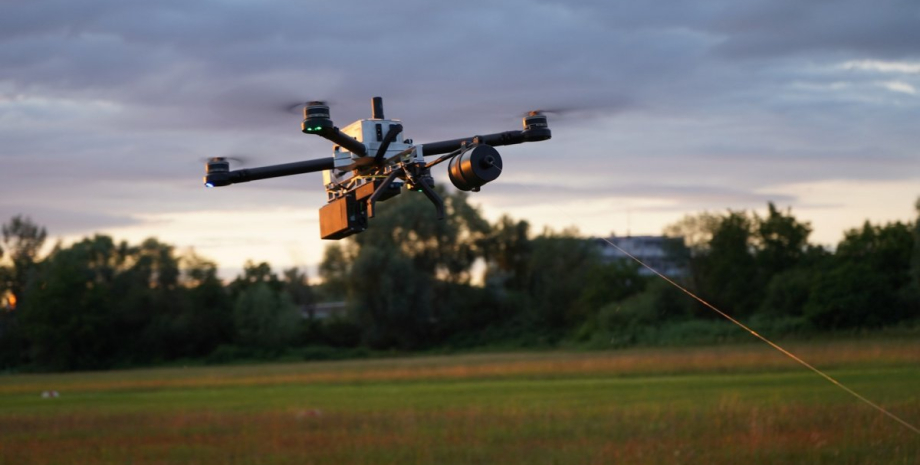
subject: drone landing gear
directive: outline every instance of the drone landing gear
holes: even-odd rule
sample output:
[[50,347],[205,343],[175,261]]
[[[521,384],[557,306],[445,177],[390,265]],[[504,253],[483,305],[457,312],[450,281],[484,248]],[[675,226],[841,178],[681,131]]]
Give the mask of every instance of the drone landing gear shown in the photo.
[[426,196],[434,205],[437,211],[437,220],[443,220],[445,216],[445,210],[443,201],[436,192],[427,182],[423,181],[417,185],[420,189]]

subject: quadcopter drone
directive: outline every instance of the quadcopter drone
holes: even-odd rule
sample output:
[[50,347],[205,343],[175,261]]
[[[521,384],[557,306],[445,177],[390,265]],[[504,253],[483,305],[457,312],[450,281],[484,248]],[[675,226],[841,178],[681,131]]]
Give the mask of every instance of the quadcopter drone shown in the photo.
[[[438,220],[444,218],[444,203],[435,190],[430,168],[448,160],[448,174],[452,184],[460,190],[478,192],[483,185],[496,179],[502,173],[502,158],[494,147],[546,140],[552,138],[546,117],[541,111],[532,111],[523,118],[524,129],[431,143],[417,144],[403,137],[403,127],[398,120],[385,119],[381,97],[373,97],[372,102],[372,118],[359,120],[340,130],[331,122],[329,105],[321,101],[310,101],[304,107],[303,133],[317,135],[333,142],[333,157],[247,169],[229,170],[229,159],[222,157],[210,158],[206,164],[205,187],[215,187],[270,178],[322,171],[328,204],[320,209],[320,231],[322,239],[338,240],[366,230],[376,211],[376,202],[388,200],[402,191],[402,187],[423,193],[436,207]],[[425,156],[441,156],[427,163]]]

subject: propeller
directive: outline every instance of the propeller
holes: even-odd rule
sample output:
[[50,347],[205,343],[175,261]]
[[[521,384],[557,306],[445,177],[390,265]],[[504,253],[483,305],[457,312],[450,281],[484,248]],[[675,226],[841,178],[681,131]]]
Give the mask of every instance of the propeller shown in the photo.
[[520,115],[520,117],[537,116],[544,116],[548,114],[554,116],[560,116],[566,113],[569,113],[578,110],[570,109],[562,109],[554,108],[552,109],[542,109],[532,110]]
[[539,116],[551,116],[555,119],[574,119],[597,116],[612,115],[633,109],[638,105],[629,97],[615,96],[609,96],[603,100],[593,101],[581,101],[567,102],[560,106],[549,106],[532,110],[520,115],[520,117]]
[[317,99],[315,100],[309,100],[293,102],[287,102],[278,106],[278,110],[288,113],[302,115],[305,107],[310,104],[318,104],[328,106],[334,104],[329,100],[321,100]]
[[206,164],[213,162],[217,162],[221,161],[232,162],[235,166],[242,167],[250,164],[254,161],[254,157],[246,155],[231,155],[229,156],[203,157],[198,159],[200,163]]

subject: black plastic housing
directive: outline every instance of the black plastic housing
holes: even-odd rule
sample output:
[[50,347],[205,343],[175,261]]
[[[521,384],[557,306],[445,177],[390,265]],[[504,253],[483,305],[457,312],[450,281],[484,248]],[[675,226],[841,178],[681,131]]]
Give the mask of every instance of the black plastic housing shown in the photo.
[[523,118],[523,125],[524,127],[523,134],[525,142],[534,142],[546,140],[551,138],[551,131],[548,126],[548,122],[546,116],[537,112],[536,114],[530,114]]
[[448,175],[454,186],[463,191],[478,191],[481,186],[498,178],[502,171],[502,158],[496,149],[488,145],[478,145],[473,148],[451,159],[448,169]]
[[[383,179],[376,179],[354,189],[354,194],[357,201],[365,201],[371,197],[374,193],[383,183]],[[401,188],[405,185],[401,182],[393,182],[385,187],[376,200],[381,201],[385,201],[401,193]]]
[[304,109],[304,119],[301,127],[303,133],[318,135],[337,144],[342,147],[358,155],[363,156],[367,154],[367,148],[364,144],[349,136],[341,132],[333,123],[331,119],[329,106],[325,102],[319,101],[308,102]]
[[329,106],[322,102],[309,102],[304,108],[304,119],[302,123],[302,132],[307,133],[319,133],[326,129],[333,128],[334,124],[331,120]]
[[223,158],[218,157],[216,158],[209,159],[206,165],[206,174],[203,179],[205,186],[210,187],[217,187],[226,186],[232,183],[229,168],[229,162]]
[[372,98],[372,119],[385,119],[384,116],[383,105],[381,97],[377,96]]

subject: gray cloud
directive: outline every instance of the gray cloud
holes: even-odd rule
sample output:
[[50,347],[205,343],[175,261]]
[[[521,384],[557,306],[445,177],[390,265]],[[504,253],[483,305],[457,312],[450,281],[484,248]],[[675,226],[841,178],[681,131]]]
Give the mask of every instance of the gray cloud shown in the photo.
[[821,1],[804,3],[791,0],[763,2],[754,7],[746,7],[737,3],[733,4],[726,15],[714,21],[714,29],[730,37],[717,50],[737,58],[755,56],[813,52],[854,52],[890,58],[917,57],[917,49],[913,44],[920,42],[920,31],[917,27],[917,22],[920,17],[920,6],[910,0],[889,0],[874,2],[855,0],[836,2]]
[[7,219],[17,215],[27,216],[37,224],[44,226],[52,236],[57,236],[73,234],[89,234],[104,228],[127,226],[142,223],[137,219],[127,216],[118,216],[89,211],[82,211],[56,208],[46,205],[14,204],[0,203],[0,218]]
[[[333,118],[340,126],[369,114],[369,97],[384,95],[388,116],[401,118],[416,142],[517,128],[521,112],[536,108],[574,109],[551,118],[555,139],[539,145],[502,149],[509,171],[481,197],[500,196],[528,201],[527,184],[539,184],[558,197],[638,195],[681,200],[676,205],[694,208],[793,200],[776,185],[838,179],[863,180],[913,179],[920,173],[920,137],[914,127],[920,114],[919,75],[840,67],[848,60],[920,60],[920,8],[913,1],[798,2],[791,0],[738,3],[729,0],[641,2],[475,1],[446,4],[410,0],[394,4],[351,1],[316,3],[151,0],[146,2],[38,0],[5,3],[0,26],[0,215],[26,208],[63,232],[130,224],[140,214],[288,206],[319,207],[324,201],[319,174],[210,190],[200,189],[203,157],[247,153],[266,165],[330,155],[329,143],[299,133],[299,116],[282,110],[283,105],[320,97],[334,100]],[[899,93],[884,84],[895,79],[902,83]]]
[[656,210],[686,211],[708,205],[731,206],[736,208],[763,207],[767,202],[788,203],[794,201],[794,197],[781,193],[769,193],[763,194],[739,189],[690,185],[614,184],[598,186],[578,186],[574,187],[548,184],[498,182],[483,187],[482,194],[474,196],[471,200],[476,200],[481,196],[485,200],[497,201],[509,205],[523,205],[541,203],[566,203],[579,200],[586,201],[609,198],[615,198],[627,201],[651,199],[675,201],[673,205],[665,207],[652,207]]

